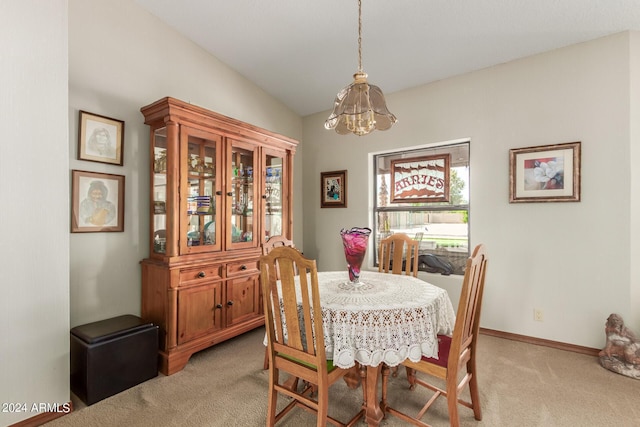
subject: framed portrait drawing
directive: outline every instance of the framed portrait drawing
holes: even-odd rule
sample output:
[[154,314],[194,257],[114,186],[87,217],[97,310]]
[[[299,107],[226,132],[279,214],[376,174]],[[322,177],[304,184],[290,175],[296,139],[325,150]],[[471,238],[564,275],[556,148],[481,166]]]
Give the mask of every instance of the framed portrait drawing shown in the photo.
[[124,125],[124,121],[119,120],[83,111],[79,111],[78,160],[84,160],[118,165],[123,166]]
[[88,232],[124,232],[124,176],[76,170],[72,170],[72,203],[71,232],[75,233]]
[[323,172],[321,174],[321,208],[343,207],[347,207],[347,173],[346,169],[341,171]]
[[581,150],[581,142],[573,142],[560,144],[512,149],[510,151],[510,203],[529,202],[580,202],[581,180],[580,174]]
[[449,202],[450,192],[450,154],[439,155],[402,159],[391,161],[391,203],[434,202]]

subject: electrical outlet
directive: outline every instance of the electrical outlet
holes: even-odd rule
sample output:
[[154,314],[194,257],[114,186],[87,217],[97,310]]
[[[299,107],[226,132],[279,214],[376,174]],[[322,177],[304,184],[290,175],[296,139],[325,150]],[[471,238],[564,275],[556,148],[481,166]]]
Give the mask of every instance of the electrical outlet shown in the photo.
[[534,320],[537,321],[542,322],[543,320],[543,311],[540,309],[534,309]]

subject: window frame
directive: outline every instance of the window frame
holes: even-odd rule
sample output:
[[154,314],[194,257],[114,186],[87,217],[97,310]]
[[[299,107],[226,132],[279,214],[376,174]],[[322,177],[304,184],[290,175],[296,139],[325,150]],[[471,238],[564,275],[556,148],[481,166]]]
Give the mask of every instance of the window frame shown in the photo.
[[[466,215],[466,247],[465,260],[470,254],[470,184],[470,139],[463,139],[436,144],[402,148],[371,153],[372,175],[372,195],[373,199],[371,223],[373,242],[373,265],[377,268],[379,264],[378,253],[379,243],[382,238],[379,221],[379,213],[391,213],[406,212],[410,214],[415,213],[461,211]],[[380,158],[389,158],[389,162],[400,156],[407,158],[429,156],[445,151],[453,152],[461,148],[466,150],[466,159],[462,161],[452,161],[449,165],[449,171],[464,165],[468,171],[465,181],[467,187],[467,204],[450,204],[439,202],[425,202],[415,203],[415,206],[380,206],[380,196],[378,192],[378,167]],[[450,274],[454,275],[464,275],[463,271],[458,270]],[[452,180],[448,185],[452,186]],[[393,203],[389,200],[389,204]]]

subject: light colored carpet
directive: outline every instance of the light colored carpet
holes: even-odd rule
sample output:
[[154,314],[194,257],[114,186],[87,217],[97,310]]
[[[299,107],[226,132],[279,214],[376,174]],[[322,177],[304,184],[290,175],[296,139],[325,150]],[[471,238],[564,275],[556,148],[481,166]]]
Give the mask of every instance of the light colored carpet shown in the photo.
[[[513,426],[550,427],[597,426],[640,427],[640,381],[611,372],[601,367],[595,357],[488,336],[481,334],[478,346],[479,378],[483,420],[476,421],[471,410],[460,406],[461,426]],[[163,426],[260,426],[265,424],[268,383],[267,372],[262,370],[264,328],[260,328],[195,354],[184,370],[169,377],[163,375],[88,407],[73,397],[76,411],[45,425],[48,427]],[[420,387],[415,391],[408,390],[404,368],[400,367],[398,378],[390,378],[389,399],[391,405],[403,411],[417,411],[420,404],[426,402],[428,391]],[[361,389],[352,390],[339,380],[330,390],[330,414],[344,421],[356,413],[362,400]],[[442,397],[422,419],[435,427],[449,426],[446,402]],[[295,427],[316,425],[314,415],[300,409],[294,409],[278,425]],[[398,426],[407,424],[388,414],[381,426]]]

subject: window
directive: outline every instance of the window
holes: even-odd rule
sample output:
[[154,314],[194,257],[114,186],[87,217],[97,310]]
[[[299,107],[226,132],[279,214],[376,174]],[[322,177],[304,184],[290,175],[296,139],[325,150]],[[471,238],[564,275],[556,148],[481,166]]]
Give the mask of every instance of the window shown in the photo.
[[435,273],[463,275],[466,261],[469,255],[468,225],[469,221],[469,142],[383,153],[379,153],[373,156],[375,189],[374,214],[375,264],[378,265],[378,250],[380,240],[394,233],[402,232],[420,241],[419,254],[419,270]]

